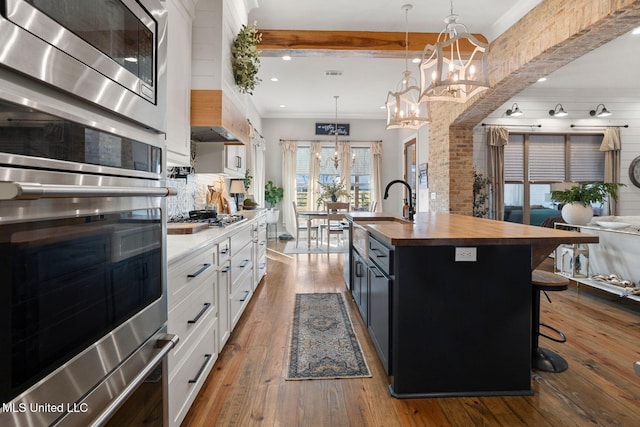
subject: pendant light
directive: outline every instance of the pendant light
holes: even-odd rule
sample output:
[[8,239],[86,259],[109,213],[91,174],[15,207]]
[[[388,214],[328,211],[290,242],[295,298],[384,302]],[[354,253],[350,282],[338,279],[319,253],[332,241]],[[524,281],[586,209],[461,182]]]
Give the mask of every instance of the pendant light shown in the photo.
[[416,79],[412,77],[411,72],[408,68],[408,11],[412,9],[412,4],[406,4],[401,7],[405,12],[405,70],[402,78],[398,84],[395,92],[388,92],[386,104],[387,116],[387,124],[386,129],[403,128],[417,129],[430,121],[428,116],[427,103],[420,103],[420,90]]
[[[451,101],[463,103],[489,87],[487,61],[488,43],[483,43],[469,33],[465,25],[458,22],[459,16],[453,13],[453,0],[451,0],[451,13],[444,21],[447,27],[439,34],[436,44],[425,46],[422,62],[419,67],[421,75],[420,101]],[[463,54],[469,49],[464,46],[470,46],[474,49],[467,55]]]

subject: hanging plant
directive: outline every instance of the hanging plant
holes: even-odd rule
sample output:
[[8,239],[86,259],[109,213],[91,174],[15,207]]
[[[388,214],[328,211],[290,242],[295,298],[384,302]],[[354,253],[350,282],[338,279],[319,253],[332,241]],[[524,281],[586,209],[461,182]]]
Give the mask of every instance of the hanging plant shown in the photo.
[[241,92],[251,94],[261,80],[257,76],[259,69],[259,51],[256,46],[262,40],[262,35],[254,25],[243,25],[240,31],[234,40],[231,52],[233,57],[232,61],[232,65],[235,82],[238,86]]

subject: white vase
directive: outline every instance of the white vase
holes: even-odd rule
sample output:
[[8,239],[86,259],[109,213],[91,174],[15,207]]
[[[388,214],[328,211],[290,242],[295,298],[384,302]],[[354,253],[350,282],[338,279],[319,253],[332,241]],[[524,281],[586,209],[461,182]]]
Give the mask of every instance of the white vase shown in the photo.
[[267,223],[277,223],[279,219],[279,211],[280,210],[271,208],[267,211],[266,220]]
[[589,206],[585,206],[580,203],[574,202],[575,203],[565,204],[563,207],[561,213],[562,217],[566,223],[570,224],[581,225],[585,225],[589,223],[593,217],[593,209]]

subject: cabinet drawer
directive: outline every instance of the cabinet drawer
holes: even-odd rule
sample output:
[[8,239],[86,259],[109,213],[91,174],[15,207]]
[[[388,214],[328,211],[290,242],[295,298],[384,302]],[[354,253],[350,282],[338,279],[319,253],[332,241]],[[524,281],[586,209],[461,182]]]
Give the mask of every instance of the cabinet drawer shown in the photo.
[[218,256],[218,265],[222,265],[223,264],[230,258],[231,254],[230,244],[230,240],[231,239],[227,238],[219,242],[218,241],[217,247],[218,245],[218,252],[217,250]]
[[252,226],[246,226],[241,230],[236,233],[230,237],[231,242],[231,255],[234,256],[246,245],[252,241]]
[[168,304],[170,308],[188,296],[200,284],[204,282],[211,282],[213,276],[215,276],[215,268],[213,260],[213,248],[206,248],[205,250],[195,253],[187,261],[169,266],[167,284],[168,294]]
[[238,252],[234,252],[234,254],[231,260],[231,281],[235,288],[237,282],[245,271],[252,269],[252,250],[253,248],[251,244],[249,244],[244,247]]
[[217,317],[217,311],[216,296],[214,292],[214,283],[204,282],[198,286],[195,290],[179,303],[174,306],[170,307],[168,315],[168,333],[179,335],[179,341],[175,349],[169,353],[168,361],[170,371],[176,367],[195,344],[193,337],[199,334],[206,326],[209,323]]
[[232,325],[232,330],[237,323],[246,305],[249,301],[252,295],[252,282],[253,277],[251,274],[243,276],[238,286],[232,294],[230,298],[230,302],[229,306]]
[[387,275],[393,275],[393,257],[394,251],[390,248],[382,243],[372,236],[370,236],[369,241],[369,258],[375,262]]
[[174,373],[170,371],[168,388],[169,402],[169,421],[171,426],[179,426],[189,409],[217,358],[217,353],[215,344],[217,341],[217,326],[215,321],[209,323],[207,327],[197,337],[197,344],[187,356],[184,362]]

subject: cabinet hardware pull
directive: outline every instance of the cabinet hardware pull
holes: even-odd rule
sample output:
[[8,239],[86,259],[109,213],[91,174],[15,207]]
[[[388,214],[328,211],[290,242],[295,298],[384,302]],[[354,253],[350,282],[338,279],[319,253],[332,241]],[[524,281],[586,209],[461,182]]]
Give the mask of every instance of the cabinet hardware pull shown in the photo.
[[202,264],[204,265],[198,270],[194,273],[191,273],[186,276],[189,278],[195,278],[211,266],[211,264],[207,263],[206,264]]
[[187,324],[195,324],[211,306],[211,303],[204,303],[204,306],[200,311],[195,317],[194,319],[188,320]]
[[380,271],[378,268],[371,266],[370,265],[370,270],[373,271],[376,278],[380,278],[385,277]]
[[250,291],[245,291],[245,294],[243,298],[238,301],[243,302],[246,300],[250,293]]
[[238,266],[241,268],[243,268],[247,266],[250,262],[250,260],[248,259],[244,259],[242,263]]
[[211,354],[205,354],[204,356],[205,360],[204,362],[197,373],[195,378],[188,380],[188,383],[192,384],[197,382],[203,373],[208,363],[212,356]]
[[229,251],[229,249],[227,248],[220,250],[220,253],[223,254],[227,254]]
[[355,273],[356,277],[362,277],[361,269],[362,265],[363,264],[359,261],[356,261],[355,266]]
[[226,266],[225,267],[225,268],[221,270],[221,273],[225,273],[229,272],[230,268],[230,266],[228,265]]

